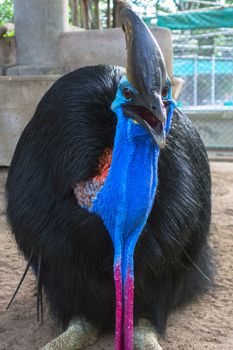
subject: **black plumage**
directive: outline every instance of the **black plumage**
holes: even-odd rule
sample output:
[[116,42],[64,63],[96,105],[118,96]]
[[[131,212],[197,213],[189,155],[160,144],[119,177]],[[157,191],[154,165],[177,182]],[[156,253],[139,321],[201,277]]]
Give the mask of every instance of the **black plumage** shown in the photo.
[[[118,83],[124,72],[122,68],[110,66],[93,66],[76,70],[60,78],[49,90],[41,100],[33,117],[26,127],[18,143],[9,171],[6,188],[7,198],[7,217],[17,243],[27,260],[33,250],[32,265],[34,271],[38,271],[38,266],[41,256],[40,280],[48,300],[53,315],[65,326],[73,316],[79,315],[84,317],[100,329],[113,330],[115,322],[115,295],[113,273],[113,246],[109,235],[101,219],[79,206],[73,192],[74,183],[91,179],[98,173],[99,162],[106,149],[113,149],[116,121],[116,117],[110,108],[115,96]],[[160,154],[158,172],[159,181],[154,206],[137,244],[135,254],[135,295],[134,312],[135,322],[142,316],[150,319],[160,333],[164,332],[168,315],[175,308],[188,301],[206,289],[210,276],[210,261],[207,241],[210,224],[211,205],[210,200],[211,185],[208,161],[205,149],[199,135],[186,116],[177,109],[174,113],[171,130],[167,138],[167,144]]]

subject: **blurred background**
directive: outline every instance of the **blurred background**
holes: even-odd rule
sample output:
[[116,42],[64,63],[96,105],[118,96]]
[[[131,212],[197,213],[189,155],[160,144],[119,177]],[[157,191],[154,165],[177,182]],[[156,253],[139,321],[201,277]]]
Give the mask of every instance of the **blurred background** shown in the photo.
[[[211,0],[205,1],[177,0],[155,0],[150,1],[142,0],[123,1],[115,0],[56,0],[40,1],[42,7],[35,9],[36,0],[0,0],[0,74],[3,78],[0,82],[0,92],[6,89],[1,84],[7,76],[39,76],[44,75],[44,90],[52,83],[51,75],[58,75],[87,64],[109,63],[125,65],[121,59],[124,55],[118,46],[123,48],[124,44],[120,36],[120,30],[111,28],[119,27],[119,12],[124,7],[130,7],[142,17],[162,46],[168,68],[169,73],[174,79],[178,107],[189,116],[198,129],[209,152],[211,157],[232,159],[233,149],[233,0]],[[158,28],[166,28],[171,32],[172,43],[169,45],[169,37],[158,30]],[[14,148],[18,136],[16,134],[13,144],[10,148]],[[28,110],[28,115],[33,112],[34,107]],[[15,79],[13,84],[17,85],[19,77]],[[22,77],[21,86],[26,82]],[[9,113],[8,109],[8,123],[7,128],[9,129]],[[62,18],[60,28],[58,18]],[[37,95],[43,94],[43,88]],[[7,105],[1,115],[6,112]]]

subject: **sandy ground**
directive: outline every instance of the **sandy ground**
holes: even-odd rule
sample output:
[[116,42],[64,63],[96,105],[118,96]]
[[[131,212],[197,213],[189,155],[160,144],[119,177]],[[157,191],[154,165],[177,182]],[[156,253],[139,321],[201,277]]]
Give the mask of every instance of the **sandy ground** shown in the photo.
[[[217,163],[211,162],[213,181],[213,211],[211,245],[214,249],[217,270],[215,282],[215,289],[196,302],[170,316],[168,324],[166,338],[159,341],[164,350],[201,350],[206,349],[217,350],[228,350],[233,349],[233,232],[233,163]],[[17,297],[9,311],[4,310],[21,276],[25,263],[19,255],[6,227],[4,212],[4,185],[6,177],[6,170],[0,170],[0,177],[0,350],[29,350],[38,349],[60,333],[50,318],[46,306],[45,322],[42,326],[36,322],[36,305],[34,279],[31,272],[27,277]],[[113,336],[105,336],[89,349],[104,350],[113,348]]]

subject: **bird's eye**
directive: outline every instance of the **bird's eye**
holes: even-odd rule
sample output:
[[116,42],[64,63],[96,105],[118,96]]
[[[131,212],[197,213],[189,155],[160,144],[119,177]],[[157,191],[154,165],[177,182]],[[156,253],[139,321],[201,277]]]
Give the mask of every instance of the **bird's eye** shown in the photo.
[[130,100],[133,96],[133,92],[128,88],[124,88],[122,91],[122,93],[124,97],[126,100]]
[[166,84],[162,89],[162,97],[165,98],[168,96],[169,88],[168,84],[167,86]]

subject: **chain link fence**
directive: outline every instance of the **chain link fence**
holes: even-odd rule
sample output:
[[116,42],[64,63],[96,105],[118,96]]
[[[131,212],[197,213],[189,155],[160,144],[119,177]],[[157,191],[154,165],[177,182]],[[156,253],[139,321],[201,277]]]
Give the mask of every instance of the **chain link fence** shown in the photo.
[[181,77],[184,81],[183,88],[178,100],[178,105],[191,119],[199,131],[207,148],[212,149],[224,149],[233,150],[233,29],[220,29],[222,30],[205,31],[198,30],[194,31],[173,32],[173,45],[174,57],[173,66],[174,76]]

